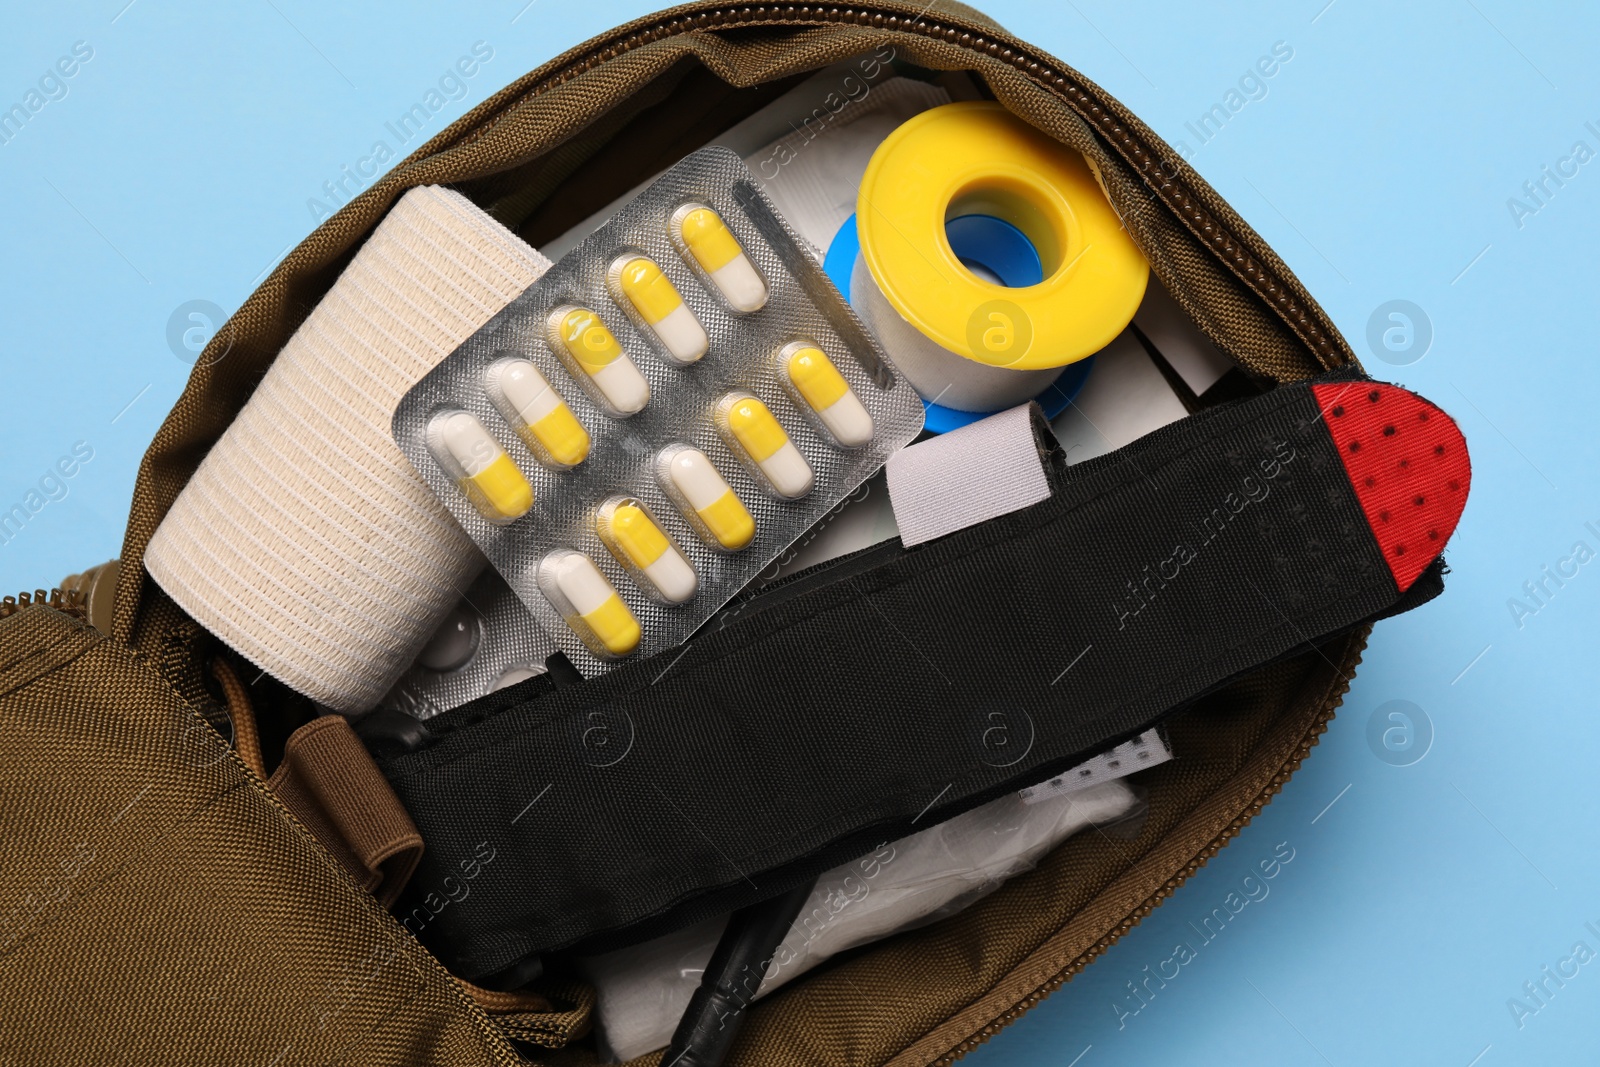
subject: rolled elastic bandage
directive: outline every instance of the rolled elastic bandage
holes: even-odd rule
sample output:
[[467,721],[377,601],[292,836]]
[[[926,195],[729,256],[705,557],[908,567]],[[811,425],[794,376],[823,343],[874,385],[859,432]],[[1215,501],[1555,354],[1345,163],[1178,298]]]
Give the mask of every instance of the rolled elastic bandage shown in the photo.
[[392,413],[402,394],[548,268],[549,262],[458,193],[423,186],[401,198],[282,350],[247,404],[207,456],[157,529],[146,551],[145,564],[152,577],[183,609],[253,664],[321,704],[349,714],[369,709],[397,681],[484,562],[481,556],[401,454],[389,434]]

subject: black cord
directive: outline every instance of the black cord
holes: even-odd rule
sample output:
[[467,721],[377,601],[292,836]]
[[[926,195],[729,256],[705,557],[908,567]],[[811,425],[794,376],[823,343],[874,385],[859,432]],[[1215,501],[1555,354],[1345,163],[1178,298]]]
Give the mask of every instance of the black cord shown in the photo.
[[783,895],[753,904],[734,912],[660,1062],[660,1067],[716,1067],[723,1063],[743,1023],[745,1011],[756,996],[768,966],[813,889],[815,882],[808,882]]

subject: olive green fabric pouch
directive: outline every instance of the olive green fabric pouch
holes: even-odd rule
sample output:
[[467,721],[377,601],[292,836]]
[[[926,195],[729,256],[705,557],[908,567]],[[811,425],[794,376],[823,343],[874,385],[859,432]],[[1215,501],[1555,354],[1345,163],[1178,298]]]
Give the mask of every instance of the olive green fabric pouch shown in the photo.
[[[964,71],[1014,113],[1088,157],[1156,275],[1207,336],[1239,364],[1247,391],[1355,362],[1325,314],[1249,226],[1134,115],[1078,73],[959,4],[690,5],[640,19],[569,51],[494,95],[353,199],[291,252],[221,330],[147,453],[139,474],[112,611],[92,611],[68,597],[0,608],[0,1063],[592,1063],[592,990],[556,971],[513,994],[474,990],[447,974],[348,872],[232,746],[235,719],[257,721],[264,770],[278,766],[286,739],[317,710],[264,678],[228,694],[211,666],[232,656],[147,580],[141,554],[167,509],[291,334],[396,199],[414,185],[448,184],[538,247],[827,65],[887,48],[901,74]],[[1206,697],[1169,724],[1177,760],[1138,774],[1149,812],[1135,836],[1077,835],[1031,871],[956,916],[835,960],[756,1005],[734,1051],[735,1064],[852,1065],[946,1063],[1005,1026],[1088,964],[1229,841],[1288,779],[1325,729],[1360,659],[1365,629],[1263,669]],[[109,634],[84,622],[110,614]]]

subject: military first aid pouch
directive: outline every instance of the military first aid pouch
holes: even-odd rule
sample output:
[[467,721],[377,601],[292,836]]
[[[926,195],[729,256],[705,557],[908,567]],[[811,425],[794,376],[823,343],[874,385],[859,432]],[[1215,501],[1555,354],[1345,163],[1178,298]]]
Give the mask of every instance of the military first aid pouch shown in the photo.
[[[1332,320],[1262,236],[1133,112],[1066,62],[958,3],[876,1],[848,5],[690,4],[606,30],[508,85],[367,186],[282,260],[214,339],[144,461],[132,505],[110,634],[37,601],[0,620],[0,649],[11,666],[0,702],[0,749],[19,773],[0,780],[0,841],[11,846],[0,888],[17,901],[60,878],[58,843],[90,838],[98,855],[0,974],[0,998],[9,1010],[0,1049],[19,1063],[92,1058],[106,1043],[98,1018],[115,1017],[121,1055],[142,1064],[237,1060],[377,1061],[450,1067],[591,1060],[592,989],[555,972],[521,1000],[464,989],[360,887],[197,717],[218,721],[220,694],[206,692],[212,667],[232,658],[268,735],[294,729],[298,703],[271,698],[272,684],[225,650],[145,573],[149,539],[317,301],[408,188],[444,183],[538,248],[802,78],[798,129],[829,140],[893,71],[936,80],[959,74],[1028,122],[1088,157],[1161,282],[1200,329],[1263,391],[1356,362]],[[1254,670],[1169,721],[1181,759],[1141,774],[1151,813],[1137,842],[1080,833],[991,897],[942,922],[853,952],[750,1007],[738,1062],[803,1067],[943,1063],[971,1051],[1051,996],[1073,998],[1087,968],[1222,850],[1258,849],[1262,807],[1311,783],[1296,783],[1356,674],[1364,649],[1393,662],[1428,622],[1398,627],[1357,627]],[[527,793],[508,798],[483,863],[485,835],[434,836],[438,823],[463,808],[433,807],[417,894],[438,893],[442,910],[421,932],[444,944],[444,926],[527,892],[526,864],[540,880],[560,872],[562,860],[512,838],[544,826],[560,786],[530,806],[551,781],[530,771]],[[545,675],[438,717],[462,721],[550,685]],[[917,638],[929,609],[919,598],[862,605],[865,620],[880,606]],[[685,698],[699,636],[661,682]],[[713,638],[769,616],[763,593]],[[651,751],[660,729],[640,718],[641,736],[619,771]],[[570,843],[600,854],[592,811]],[[242,965],[218,998],[216,960]],[[576,691],[652,665],[636,658]],[[1229,523],[1241,534],[1281,493]],[[1096,648],[1059,681],[1057,691],[1095,663]],[[655,780],[676,803],[680,768]],[[1159,600],[1128,625],[1146,635]],[[912,817],[946,784],[944,779],[917,800]],[[1228,615],[1213,607],[1201,624],[1212,629]],[[884,654],[922,663],[909,645]],[[1046,683],[1079,653],[1067,648]],[[1201,573],[1186,566],[1173,593]]]
[[911,385],[897,373],[734,153],[710,147],[689,155],[613,216],[407,393],[395,411],[393,433],[403,452],[579,671],[589,677],[615,662],[676,647],[922,428],[923,408]]

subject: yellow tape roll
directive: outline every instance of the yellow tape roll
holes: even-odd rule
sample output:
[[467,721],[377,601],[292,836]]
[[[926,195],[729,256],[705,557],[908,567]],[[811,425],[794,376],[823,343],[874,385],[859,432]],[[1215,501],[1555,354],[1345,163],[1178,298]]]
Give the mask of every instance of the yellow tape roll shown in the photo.
[[[952,103],[920,114],[897,128],[874,152],[858,191],[857,220],[863,259],[886,299],[918,331],[945,349],[982,364],[1025,371],[1064,366],[1086,357],[1109,344],[1130,322],[1144,295],[1149,268],[1080,154],[1046,136],[992,101]],[[1045,278],[1039,284],[1014,289],[980,278],[961,263],[944,232],[947,219],[976,214],[999,218],[1022,230],[1039,254]]]

